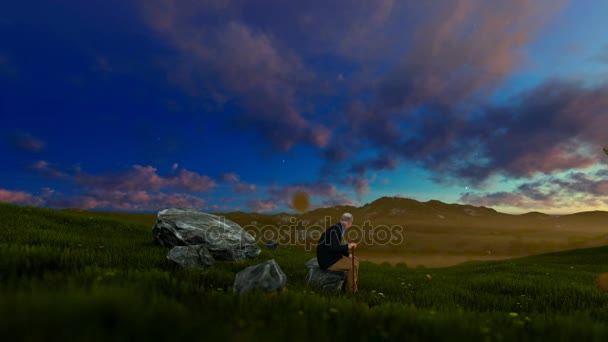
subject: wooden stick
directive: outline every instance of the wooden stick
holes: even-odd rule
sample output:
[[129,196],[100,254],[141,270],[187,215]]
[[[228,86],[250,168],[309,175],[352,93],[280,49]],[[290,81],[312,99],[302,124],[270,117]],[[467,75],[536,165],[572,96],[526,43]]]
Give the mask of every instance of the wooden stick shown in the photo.
[[355,282],[355,255],[354,250],[355,252],[355,247],[353,247],[352,250],[351,255],[352,253],[352,268],[353,286],[353,293],[354,293],[357,286],[357,285]]

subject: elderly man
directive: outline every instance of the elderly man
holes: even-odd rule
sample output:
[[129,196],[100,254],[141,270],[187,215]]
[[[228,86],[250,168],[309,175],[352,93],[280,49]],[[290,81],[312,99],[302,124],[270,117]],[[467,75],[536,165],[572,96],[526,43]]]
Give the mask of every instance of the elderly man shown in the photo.
[[349,254],[350,248],[356,248],[357,244],[355,243],[341,244],[344,235],[344,231],[352,226],[353,220],[352,214],[348,213],[344,213],[341,218],[340,222],[330,226],[321,236],[317,248],[317,258],[320,268],[324,270],[339,271],[346,271],[346,276],[347,284],[346,288],[349,293],[354,293],[358,291],[357,283],[359,262],[357,258]]

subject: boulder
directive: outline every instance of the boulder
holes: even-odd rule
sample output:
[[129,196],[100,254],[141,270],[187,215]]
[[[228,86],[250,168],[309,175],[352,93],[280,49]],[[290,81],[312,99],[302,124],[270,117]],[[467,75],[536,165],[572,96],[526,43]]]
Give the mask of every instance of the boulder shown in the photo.
[[201,212],[192,209],[172,208],[158,212],[157,221],[152,230],[155,241],[166,247],[200,245],[204,246],[208,250],[215,260],[242,260],[257,257],[261,251],[254,238],[237,224],[225,218]]
[[309,271],[306,277],[306,281],[309,286],[320,289],[334,291],[341,291],[344,289],[345,279],[346,281],[345,275],[346,273],[342,271],[335,271],[323,270],[318,266],[317,258],[313,258],[305,264],[305,267],[309,269]]
[[192,246],[174,246],[167,254],[167,259],[168,259],[180,265],[185,268],[202,269],[206,269],[213,265],[215,261],[208,249],[201,245],[194,245]]
[[265,243],[265,247],[270,250],[276,250],[279,246],[279,245],[278,241],[274,240],[270,240]]
[[305,264],[305,268],[319,268],[319,266],[317,258],[316,257],[311,259]]
[[281,269],[276,261],[273,259],[263,263],[249,267],[237,273],[233,287],[233,291],[241,295],[249,290],[258,289],[269,291],[279,291],[285,289],[287,278],[285,274]]

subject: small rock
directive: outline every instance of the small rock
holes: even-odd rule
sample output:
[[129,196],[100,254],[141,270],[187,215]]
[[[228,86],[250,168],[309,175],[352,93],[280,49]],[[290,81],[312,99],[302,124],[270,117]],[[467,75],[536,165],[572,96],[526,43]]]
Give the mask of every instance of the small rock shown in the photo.
[[285,289],[287,278],[285,274],[281,269],[276,261],[273,259],[263,263],[249,267],[237,273],[232,291],[241,295],[249,290],[258,289],[269,291],[279,291]]
[[185,268],[202,269],[206,269],[212,266],[215,261],[209,250],[202,245],[195,245],[191,246],[177,246],[172,248],[167,254],[167,259],[168,259],[180,265]]
[[324,270],[320,269],[318,263],[317,258],[313,258],[305,264],[305,267],[309,269],[309,271],[306,277],[306,281],[309,286],[320,289],[332,291],[342,291],[344,287],[345,281],[345,272],[339,271],[334,271]]
[[311,259],[305,264],[306,269],[307,268],[312,268],[316,267],[319,268],[319,266],[317,258],[316,257]]

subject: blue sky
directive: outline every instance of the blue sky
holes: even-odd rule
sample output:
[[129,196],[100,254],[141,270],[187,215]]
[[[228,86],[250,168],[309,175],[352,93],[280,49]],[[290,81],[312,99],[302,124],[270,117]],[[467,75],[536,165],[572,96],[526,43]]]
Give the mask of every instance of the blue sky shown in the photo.
[[608,144],[608,33],[603,22],[608,12],[608,5],[597,1],[485,1],[463,0],[439,2],[399,1],[243,1],[111,0],[100,3],[67,1],[0,4],[0,153],[4,162],[0,172],[0,201],[57,208],[74,207],[97,210],[155,211],[176,205],[211,211],[291,212],[290,200],[297,190],[309,193],[313,207],[347,204],[362,205],[385,195],[489,206],[505,212],[520,213],[535,210],[554,213],[608,209],[608,159],[601,149]]

